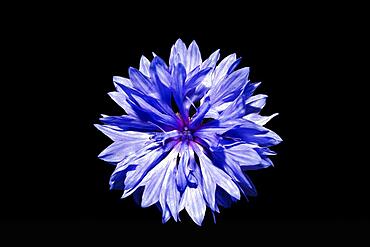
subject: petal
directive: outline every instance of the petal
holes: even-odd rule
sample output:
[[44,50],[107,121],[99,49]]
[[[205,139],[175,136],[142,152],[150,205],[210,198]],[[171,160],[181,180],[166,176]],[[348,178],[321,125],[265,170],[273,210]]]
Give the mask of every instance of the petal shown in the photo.
[[131,107],[140,120],[147,122],[152,122],[160,125],[165,128],[170,126],[175,128],[177,126],[176,122],[177,118],[175,114],[172,110],[167,104],[136,90],[120,85],[121,88],[127,96],[127,102]]
[[242,125],[239,123],[233,123],[229,121],[229,123],[228,124],[218,121],[220,120],[215,120],[213,121],[212,121],[202,125],[201,128],[194,132],[193,136],[199,138],[198,142],[199,141],[203,143],[207,146],[209,147],[213,147],[218,146],[219,142],[221,141],[221,137],[224,133],[229,131],[237,126]]
[[125,140],[120,141],[116,141],[110,145],[104,150],[100,153],[98,157],[103,160],[109,162],[118,162],[122,161],[125,157],[134,153],[145,145],[147,145],[146,141],[150,141],[149,140],[148,136],[143,139],[138,136],[138,138],[128,138]]
[[244,94],[246,99],[253,95],[253,94],[256,89],[261,83],[262,82],[254,83],[248,82],[244,90]]
[[169,59],[169,69],[172,73],[173,68],[177,65],[177,61],[175,61],[175,57],[177,56],[177,51],[175,47],[175,46],[174,44],[171,48]]
[[245,101],[246,107],[246,112],[247,114],[250,113],[260,112],[263,107],[265,106],[266,102],[266,100],[268,96],[263,94],[257,94],[259,95],[255,95],[249,98]]
[[238,144],[240,145],[236,145],[229,148],[224,149],[225,154],[226,158],[227,161],[232,160],[238,164],[240,166],[247,166],[256,165],[260,163],[261,162],[261,158],[260,156],[250,145],[246,144]]
[[210,108],[210,99],[207,97],[204,103],[199,107],[197,112],[196,113],[192,118],[189,127],[190,129],[194,129],[199,126],[202,121],[203,121],[204,117]]
[[[243,172],[239,162],[241,160],[240,157],[234,157],[235,151],[234,153],[226,152],[229,150],[225,149],[218,149],[213,152],[214,156],[214,160],[217,162],[218,166],[222,167],[233,180],[237,182],[241,190],[245,196],[256,196],[257,194],[256,189],[250,179]],[[241,156],[242,151],[240,151],[239,155]],[[261,159],[260,158],[257,153],[257,155],[261,161]]]
[[188,63],[186,68],[188,72],[192,71],[195,67],[199,66],[202,62],[201,55],[199,48],[196,42],[194,41],[192,41],[188,48],[187,59]]
[[116,141],[127,141],[140,140],[144,142],[150,139],[151,134],[145,133],[146,132],[128,131],[124,131],[113,126],[105,125],[94,124],[95,127],[111,139],[111,140]]
[[266,147],[279,144],[282,140],[276,133],[268,129],[258,125],[248,120],[243,120],[247,122],[244,122],[243,124],[233,128],[230,130],[224,133],[224,136],[230,138],[237,139],[242,141],[248,143],[256,144],[262,147]]
[[205,159],[204,157],[199,157],[201,171],[203,180],[203,184],[202,188],[203,190],[203,194],[205,199],[212,211],[216,211],[216,201],[215,197],[216,189],[216,184],[210,171],[210,170],[206,167],[214,164],[211,164],[209,159]]
[[211,68],[206,68],[200,71],[188,80],[186,82],[186,93],[187,93],[191,90],[197,87],[204,79],[210,72],[213,69]]
[[128,171],[136,169],[135,168],[135,166],[128,166],[121,170],[121,171],[113,173],[110,178],[109,184],[111,190],[124,190],[124,180]]
[[242,68],[232,73],[219,83],[210,89],[208,93],[211,99],[212,104],[216,106],[226,102],[234,101],[241,93],[247,82],[249,73],[249,68]]
[[175,176],[177,174],[177,170],[175,166],[173,171],[170,172],[174,172],[169,176],[168,181],[166,195],[166,201],[168,208],[169,208],[172,215],[176,222],[178,218],[178,208],[180,200],[180,193],[177,187]]
[[100,117],[100,121],[108,125],[116,126],[122,129],[122,130],[145,131],[160,131],[160,130],[156,125],[146,122],[144,122],[140,120],[135,117],[124,115],[122,116],[108,116],[101,118]]
[[113,78],[113,82],[116,83],[132,88],[133,86],[132,82],[129,79],[117,76],[114,76]]
[[271,166],[273,166],[273,164],[271,160],[269,158],[265,157],[263,159],[262,157],[261,163],[256,165],[248,166],[243,166],[240,168],[244,171],[253,170],[258,170],[270,167]]
[[[176,142],[168,142],[164,148],[162,145],[157,145],[153,144],[149,149],[143,149],[144,156],[138,155],[138,158],[134,158],[127,163],[136,166],[134,170],[127,172],[125,180],[125,190],[122,198],[126,197],[133,193],[137,188],[144,185],[150,181],[157,173],[157,169],[162,167],[157,168],[158,163],[164,162],[165,166],[171,164],[174,156],[177,155],[178,150],[176,147]],[[155,168],[156,168],[153,172],[150,171]],[[171,150],[170,154],[167,150]]]
[[168,68],[164,61],[159,57],[157,57],[159,56],[155,57],[150,65],[150,74],[152,79],[154,79],[154,77],[156,77],[158,81],[157,84],[162,84],[166,86],[166,87],[170,87],[171,84],[173,79],[172,78],[168,70]]
[[166,206],[162,211],[162,223],[166,223],[170,218],[171,216],[169,208]]
[[201,66],[200,69],[203,69],[209,67],[213,68],[215,67],[218,60],[219,60],[220,55],[220,51],[219,49],[217,50],[213,53],[211,54],[209,58],[204,61]]
[[242,117],[245,116],[246,112],[245,107],[245,102],[244,97],[242,94],[238,96],[237,99],[232,102],[221,114],[218,119],[221,121],[227,121],[231,119],[237,119]]
[[[134,117],[138,117],[137,116],[135,112],[127,101],[127,98],[124,93],[120,92],[111,92],[107,94],[129,115]],[[120,90],[122,90],[121,88]]]
[[154,83],[159,94],[160,99],[168,105],[170,105],[171,94],[169,89],[171,84],[173,83],[173,79],[171,75],[168,70],[168,68],[164,61],[159,57],[157,57],[159,56],[155,57],[150,65],[149,74],[150,72],[151,79]]
[[242,117],[245,119],[253,122],[257,124],[262,126],[266,124],[268,122],[273,118],[279,114],[277,113],[273,114],[269,116],[262,116],[257,113],[252,113]]
[[214,76],[213,81],[214,81],[214,85],[216,85],[226,76],[228,71],[231,66],[236,60],[236,54],[234,53],[224,58],[219,64],[216,68],[214,72]]
[[143,74],[148,77],[150,76],[149,71],[150,61],[144,56],[142,56],[140,60],[140,62],[139,71]]
[[239,58],[233,62],[230,66],[227,72],[228,75],[232,73],[239,64],[241,62],[241,58]]
[[174,76],[174,82],[171,86],[174,99],[178,107],[180,113],[183,118],[183,119],[187,119],[188,115],[185,111],[184,105],[185,85],[184,85],[186,77],[186,73],[185,68],[180,62],[174,69],[174,73],[173,78]]
[[148,207],[152,205],[157,202],[158,202],[160,194],[163,189],[163,178],[164,178],[167,171],[169,165],[172,161],[173,155],[173,150],[169,155],[160,162],[149,172],[148,173],[143,180],[142,184],[146,183],[145,184],[145,188],[143,193],[141,206],[144,207]]
[[232,180],[228,174],[227,174],[219,168],[215,166],[209,158],[204,154],[202,150],[203,148],[199,144],[195,144],[194,146],[194,150],[197,154],[201,163],[201,167],[203,165],[204,169],[207,169],[216,183],[218,185],[231,195],[233,197],[237,199],[240,199],[240,192],[238,188],[234,182]]
[[129,70],[129,75],[131,82],[132,80],[133,87],[144,94],[157,98],[159,98],[157,91],[152,82],[144,75],[138,70],[134,68],[130,67]]
[[222,188],[218,187],[217,186],[216,193],[216,203],[220,205],[225,208],[229,208],[235,200],[233,197],[232,197],[225,191]]
[[[187,56],[187,50],[186,46],[182,40],[180,39],[178,39],[175,44],[175,50],[177,53],[179,60],[179,62],[183,64],[186,69],[188,63]],[[176,62],[175,66],[177,64]]]
[[163,168],[156,174],[157,176],[147,182],[142,196],[141,207],[148,207],[158,202],[160,193],[162,188],[162,183],[161,176],[164,176],[166,170]]
[[210,108],[208,112],[206,114],[204,118],[209,118],[218,119],[220,116],[217,110],[212,108]]
[[176,178],[176,183],[178,188],[180,192],[183,192],[185,189],[187,185],[187,178],[186,178],[188,173],[186,171],[189,161],[189,152],[188,145],[184,143],[183,142],[180,152],[180,157],[177,171]]
[[[179,205],[183,204],[184,209],[185,208],[189,215],[192,219],[197,225],[201,226],[202,222],[204,218],[206,209],[206,205],[203,197],[201,189],[198,187],[197,188],[187,187],[183,195],[182,199],[182,203]],[[181,205],[180,208],[181,210]]]
[[127,192],[132,192],[137,189],[137,187],[141,186],[140,183],[150,170],[154,168],[167,154],[163,153],[163,151],[161,147],[160,146],[153,150],[150,150],[147,154],[141,157],[130,162],[130,165],[136,165],[136,166],[135,170],[131,171],[130,171],[126,174],[125,185],[125,192],[123,197],[124,197],[128,196]]

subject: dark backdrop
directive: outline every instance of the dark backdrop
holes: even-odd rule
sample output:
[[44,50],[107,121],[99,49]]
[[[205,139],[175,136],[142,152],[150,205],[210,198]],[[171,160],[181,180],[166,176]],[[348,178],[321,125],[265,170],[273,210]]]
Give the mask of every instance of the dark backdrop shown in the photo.
[[[354,47],[346,42],[349,32],[342,32],[341,18],[335,21],[326,17],[326,12],[320,13],[290,12],[286,15],[262,13],[256,17],[251,10],[225,14],[221,14],[220,10],[202,15],[192,12],[186,13],[195,17],[186,19],[183,12],[167,16],[152,13],[141,19],[144,14],[126,9],[123,13],[113,10],[107,19],[103,14],[81,12],[60,14],[55,18],[51,12],[44,18],[25,21],[17,28],[11,29],[16,41],[12,46],[9,63],[16,65],[11,72],[10,108],[6,112],[8,125],[16,126],[16,132],[3,130],[12,136],[4,156],[11,156],[10,162],[2,162],[2,207],[1,220],[6,227],[45,231],[59,229],[63,232],[104,231],[112,234],[111,238],[121,238],[119,234],[150,233],[192,234],[191,236],[213,236],[217,239],[217,233],[226,233],[231,239],[234,233],[239,237],[259,234],[294,235],[298,233],[332,233],[362,230],[368,226],[366,166],[349,152],[356,144],[348,139],[351,120],[346,119],[355,110],[346,95],[350,94],[349,81],[357,72],[346,57],[348,48]],[[96,157],[111,141],[92,126],[98,122],[99,114],[121,114],[121,109],[111,101],[107,93],[113,90],[112,75],[128,76],[128,66],[138,67],[141,54],[151,57],[152,51],[167,60],[171,46],[179,37],[187,44],[196,39],[204,59],[219,48],[223,57],[234,52],[243,58],[241,65],[251,67],[250,80],[263,82],[257,92],[270,95],[263,114],[281,113],[267,125],[285,140],[274,149],[279,155],[272,157],[274,168],[250,172],[250,176],[256,185],[259,195],[247,202],[243,199],[228,209],[223,209],[215,226],[208,211],[202,228],[195,227],[186,214],[182,214],[183,223],[161,224],[161,216],[156,208],[142,209],[135,204],[132,198],[121,200],[119,191],[109,191],[108,181],[113,168]],[[351,75],[344,73],[349,70]]]

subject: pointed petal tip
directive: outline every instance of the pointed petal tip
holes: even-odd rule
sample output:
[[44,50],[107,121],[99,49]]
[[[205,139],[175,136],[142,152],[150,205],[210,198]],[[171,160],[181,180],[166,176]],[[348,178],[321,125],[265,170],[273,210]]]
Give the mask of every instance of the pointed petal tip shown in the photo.
[[178,38],[175,43],[175,45],[179,43],[184,43],[181,38]]

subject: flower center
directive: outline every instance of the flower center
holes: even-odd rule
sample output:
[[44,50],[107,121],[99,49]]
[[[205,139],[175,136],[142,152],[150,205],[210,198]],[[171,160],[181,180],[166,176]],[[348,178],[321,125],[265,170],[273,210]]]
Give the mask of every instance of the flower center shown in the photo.
[[189,131],[188,127],[185,126],[181,132],[181,140],[184,141],[189,140],[193,140],[192,134],[190,130]]

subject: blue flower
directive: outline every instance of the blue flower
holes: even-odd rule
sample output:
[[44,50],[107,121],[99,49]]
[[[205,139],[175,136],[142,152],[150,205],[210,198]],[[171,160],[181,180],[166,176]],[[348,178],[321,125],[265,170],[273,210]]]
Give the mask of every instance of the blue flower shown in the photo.
[[116,166],[110,180],[111,189],[124,190],[122,199],[134,193],[141,199],[141,207],[148,207],[157,203],[162,213],[162,221],[167,222],[172,216],[175,221],[179,220],[179,212],[185,209],[195,223],[201,226],[207,206],[213,214],[218,211],[220,206],[227,207],[233,202],[240,199],[241,195],[248,196],[256,196],[256,189],[245,172],[249,170],[254,170],[269,167],[272,163],[268,156],[276,154],[268,148],[283,141],[278,135],[263,126],[277,114],[262,117],[259,113],[266,103],[267,96],[262,94],[252,95],[260,83],[252,83],[248,80],[249,68],[236,69],[241,60],[233,53],[217,64],[220,56],[218,49],[207,59],[202,62],[201,54],[195,40],[188,47],[179,39],[172,47],[168,65],[156,54],[151,62],[145,56],[141,57],[139,70],[129,67],[129,78],[113,77],[116,91],[108,94],[127,113],[120,116],[102,116],[101,121],[104,125],[94,125],[114,142],[101,153],[99,158]]

